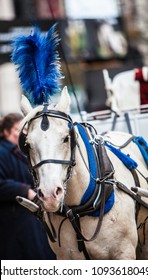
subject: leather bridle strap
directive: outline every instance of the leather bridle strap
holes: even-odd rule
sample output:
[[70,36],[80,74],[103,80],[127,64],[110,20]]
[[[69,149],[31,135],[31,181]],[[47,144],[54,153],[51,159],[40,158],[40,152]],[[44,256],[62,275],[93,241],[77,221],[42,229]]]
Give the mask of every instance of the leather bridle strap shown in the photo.
[[73,162],[70,160],[62,160],[50,159],[46,159],[48,160],[43,160],[36,164],[37,165],[32,166],[32,169],[35,169],[39,167],[44,164],[49,163],[61,164],[65,164],[72,165]]
[[54,110],[49,110],[47,109],[46,113],[44,110],[36,114],[36,116],[32,118],[31,119],[29,122],[29,123],[38,118],[41,117],[46,116],[44,115],[51,117],[59,118],[67,121],[68,122],[72,123],[72,121],[71,117],[63,112]]

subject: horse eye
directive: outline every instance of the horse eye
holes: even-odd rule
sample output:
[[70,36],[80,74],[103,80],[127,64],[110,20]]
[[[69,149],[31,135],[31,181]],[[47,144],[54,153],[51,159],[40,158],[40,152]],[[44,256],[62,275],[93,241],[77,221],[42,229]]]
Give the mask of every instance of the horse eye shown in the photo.
[[64,143],[67,143],[69,140],[69,135],[67,135],[64,140]]

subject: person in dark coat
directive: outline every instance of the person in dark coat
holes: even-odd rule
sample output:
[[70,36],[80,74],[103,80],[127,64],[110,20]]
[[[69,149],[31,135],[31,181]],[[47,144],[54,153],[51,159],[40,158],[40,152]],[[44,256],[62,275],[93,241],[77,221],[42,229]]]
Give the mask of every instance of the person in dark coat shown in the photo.
[[49,246],[46,233],[41,222],[27,209],[20,205],[16,200],[16,196],[21,196],[32,200],[36,194],[33,190],[33,180],[31,175],[29,172],[26,158],[20,151],[17,145],[18,141],[19,132],[18,130],[20,122],[22,119],[22,115],[17,113],[10,113],[0,120],[0,254],[1,260],[22,260],[57,259]]

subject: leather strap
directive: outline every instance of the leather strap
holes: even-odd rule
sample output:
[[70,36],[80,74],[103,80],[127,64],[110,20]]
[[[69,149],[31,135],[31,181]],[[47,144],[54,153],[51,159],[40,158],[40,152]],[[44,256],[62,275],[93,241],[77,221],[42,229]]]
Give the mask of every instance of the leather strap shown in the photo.
[[[140,187],[142,187],[140,185],[139,178],[135,169],[134,168],[130,170],[133,176],[135,182],[135,186]],[[136,200],[136,221],[137,223],[138,216],[140,209],[140,205],[141,207],[140,202],[139,204]]]
[[102,223],[104,212],[104,207],[105,201],[103,197],[101,201],[100,212],[100,216],[98,220],[97,226],[94,233],[90,239],[88,239],[82,234],[80,229],[77,223],[77,220],[71,208],[69,208],[66,204],[65,207],[66,214],[74,229],[79,239],[83,240],[84,241],[93,241],[97,236],[100,230]]
[[72,163],[72,161],[70,160],[62,160],[50,159],[46,159],[48,160],[43,160],[36,164],[37,165],[32,166],[32,169],[35,169],[39,167],[44,164],[48,163],[63,164],[67,164],[71,165]]
[[140,204],[147,209],[148,209],[148,204],[142,200],[139,196],[136,195],[128,189],[125,185],[118,181],[117,183],[117,187],[129,195],[136,201]]
[[105,141],[108,143],[120,149],[121,149],[127,146],[135,137],[136,136],[131,136],[126,142],[121,145],[120,146],[113,143],[109,141]]

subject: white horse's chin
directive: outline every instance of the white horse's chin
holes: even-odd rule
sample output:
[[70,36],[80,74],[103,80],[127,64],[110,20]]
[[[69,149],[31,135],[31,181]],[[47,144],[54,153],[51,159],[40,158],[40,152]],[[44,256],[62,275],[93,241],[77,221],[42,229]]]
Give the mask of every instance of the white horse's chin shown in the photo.
[[46,212],[55,212],[59,210],[61,203],[62,202],[58,200],[53,198],[54,197],[51,197],[47,198],[47,199],[43,201],[43,205],[42,206]]

